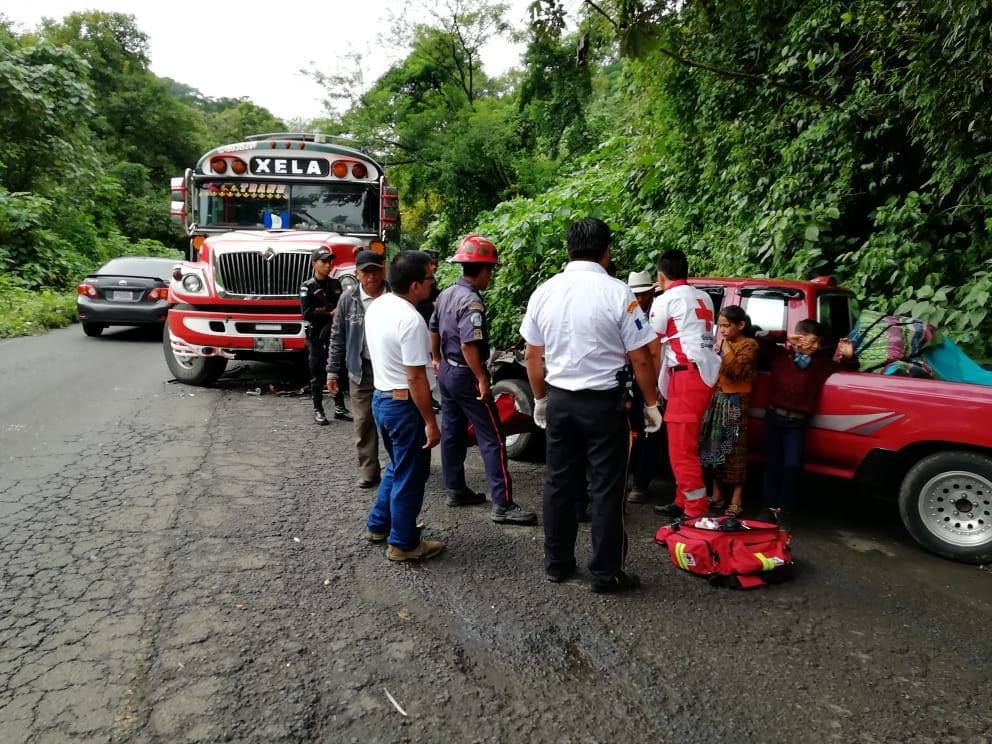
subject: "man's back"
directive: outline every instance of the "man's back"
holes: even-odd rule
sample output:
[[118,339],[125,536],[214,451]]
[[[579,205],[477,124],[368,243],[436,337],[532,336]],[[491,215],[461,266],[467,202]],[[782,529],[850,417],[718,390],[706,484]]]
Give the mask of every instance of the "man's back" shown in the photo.
[[645,344],[650,340],[645,319],[632,292],[624,283],[609,276],[601,266],[591,261],[572,261],[565,271],[549,280],[536,290],[530,301],[522,329],[528,342],[545,347],[548,384],[568,390],[591,389],[611,389],[619,385],[616,374],[624,365],[626,353]]

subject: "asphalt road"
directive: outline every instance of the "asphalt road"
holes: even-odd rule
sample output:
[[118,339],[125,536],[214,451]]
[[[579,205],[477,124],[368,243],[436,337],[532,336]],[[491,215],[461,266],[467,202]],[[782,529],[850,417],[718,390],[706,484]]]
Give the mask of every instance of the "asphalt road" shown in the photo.
[[[361,537],[370,495],[357,489],[349,425],[313,426],[307,399],[245,393],[286,370],[244,366],[213,390],[171,385],[157,337],[122,329],[88,340],[77,325],[40,337],[0,341],[0,742],[110,741],[381,742],[984,742],[992,740],[992,572],[929,557],[903,534],[894,508],[867,504],[841,482],[815,485],[798,520],[793,544],[801,569],[791,583],[746,593],[714,589],[660,561],[650,507],[631,508],[627,521],[632,538],[630,565],[646,583],[640,592],[612,598],[590,594],[583,579],[555,586],[542,580],[540,528],[498,528],[483,507],[449,509],[442,500],[436,452],[423,519],[448,548],[441,558],[419,567],[391,564]],[[539,505],[541,466],[512,463],[518,502]],[[580,564],[589,548],[586,529],[580,536]],[[470,467],[481,487],[476,453]]]

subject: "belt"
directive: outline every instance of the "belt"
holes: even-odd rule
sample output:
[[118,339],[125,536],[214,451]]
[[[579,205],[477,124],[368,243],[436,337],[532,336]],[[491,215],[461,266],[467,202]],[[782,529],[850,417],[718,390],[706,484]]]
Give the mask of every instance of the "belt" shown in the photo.
[[396,389],[384,391],[383,390],[375,389],[375,393],[385,397],[392,398],[396,400],[405,400],[410,398],[410,390],[405,388],[403,389]]
[[456,367],[466,367],[469,366],[465,363],[454,360],[449,357],[445,357],[444,360],[450,365]]
[[786,410],[773,406],[769,405],[768,410],[780,416],[787,418],[801,420],[808,418],[808,414]]
[[691,369],[697,369],[695,364],[689,363],[691,364],[680,364],[670,367],[669,370],[672,373],[678,372],[687,371]]

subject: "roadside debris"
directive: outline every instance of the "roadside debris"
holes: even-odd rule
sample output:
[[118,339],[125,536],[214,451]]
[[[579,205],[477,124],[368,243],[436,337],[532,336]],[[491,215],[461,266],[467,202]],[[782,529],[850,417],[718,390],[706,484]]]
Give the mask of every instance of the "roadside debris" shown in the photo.
[[406,712],[399,704],[396,700],[389,692],[386,688],[383,688],[386,696],[398,712],[404,717],[408,717],[408,714]]
[[408,621],[413,617],[409,610],[405,607],[401,607],[397,612],[398,616],[403,620]]

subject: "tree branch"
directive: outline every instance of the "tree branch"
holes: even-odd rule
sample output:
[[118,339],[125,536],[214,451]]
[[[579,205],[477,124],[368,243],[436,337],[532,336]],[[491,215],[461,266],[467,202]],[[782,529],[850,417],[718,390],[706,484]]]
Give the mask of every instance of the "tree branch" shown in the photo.
[[[728,79],[745,81],[777,88],[815,101],[827,107],[839,108],[839,104],[829,98],[795,85],[775,79],[765,74],[750,73],[745,71],[728,69],[689,58],[659,44],[657,48],[660,53],[685,66],[706,70],[720,76]],[[605,18],[619,34],[625,30],[592,0],[584,0],[585,3]]]

